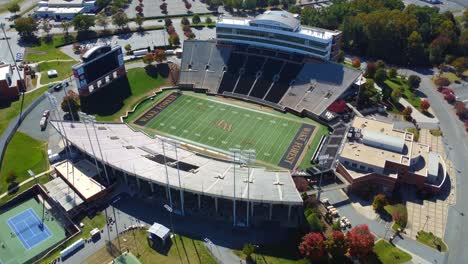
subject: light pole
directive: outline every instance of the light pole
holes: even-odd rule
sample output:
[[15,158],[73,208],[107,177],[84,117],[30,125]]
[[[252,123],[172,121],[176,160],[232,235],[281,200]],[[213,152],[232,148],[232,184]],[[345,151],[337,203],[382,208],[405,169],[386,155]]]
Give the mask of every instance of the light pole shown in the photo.
[[178,252],[179,258],[181,264],[183,263],[182,261],[182,257],[181,257],[177,242],[177,238],[175,237],[176,235],[173,223],[172,216],[173,211],[172,207],[166,204],[165,203],[163,207],[169,212],[170,218],[170,222],[171,228],[175,238],[174,240],[175,240],[176,247]]
[[[44,199],[42,196],[40,199],[42,202],[42,220],[41,227],[42,229],[44,225],[45,209]],[[39,185],[38,179],[36,175],[32,170],[28,170],[28,174],[33,178],[35,179],[36,183],[36,185]]]
[[68,148],[68,158],[71,159],[71,150],[67,140],[66,139],[66,132],[64,128],[63,121],[60,117],[60,115],[58,112],[58,105],[57,98],[47,91],[46,94],[48,98],[50,104],[53,110],[52,110],[58,122],[59,121],[61,122],[57,124],[57,126],[61,125],[61,128],[59,128],[63,133],[64,134],[60,133],[66,151],[66,153]]

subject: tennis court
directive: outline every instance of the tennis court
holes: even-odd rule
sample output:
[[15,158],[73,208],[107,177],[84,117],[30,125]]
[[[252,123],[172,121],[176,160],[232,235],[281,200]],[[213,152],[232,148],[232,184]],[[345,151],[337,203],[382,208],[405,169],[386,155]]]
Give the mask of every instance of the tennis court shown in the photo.
[[52,235],[47,227],[32,209],[33,208],[29,208],[24,211],[9,219],[8,224],[15,234],[20,240],[25,248],[28,250],[47,239]]
[[67,235],[65,230],[59,221],[53,217],[51,213],[46,209],[44,216],[44,224],[42,227],[42,204],[36,196],[21,202],[16,205],[0,212],[0,264],[17,264],[29,262],[44,251],[56,245],[65,239]]
[[117,264],[141,264],[141,262],[131,253],[125,253],[115,259],[114,260],[112,263]]

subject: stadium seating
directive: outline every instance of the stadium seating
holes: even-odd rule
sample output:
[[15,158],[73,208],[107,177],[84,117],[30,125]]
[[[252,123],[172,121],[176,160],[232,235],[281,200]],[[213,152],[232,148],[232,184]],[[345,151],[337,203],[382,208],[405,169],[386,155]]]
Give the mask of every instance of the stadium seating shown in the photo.
[[225,72],[222,79],[218,92],[219,93],[228,92],[232,92],[239,76],[237,74],[233,74],[229,72]]
[[287,91],[290,85],[290,83],[297,75],[300,71],[303,65],[294,63],[286,62],[283,67],[279,76],[278,80],[272,87],[268,94],[266,95],[265,100],[275,103],[278,103]]
[[261,77],[258,79],[249,95],[258,98],[263,98],[269,89],[272,84],[273,78],[274,75],[278,74],[280,70],[283,63],[279,60],[269,58],[264,65]]

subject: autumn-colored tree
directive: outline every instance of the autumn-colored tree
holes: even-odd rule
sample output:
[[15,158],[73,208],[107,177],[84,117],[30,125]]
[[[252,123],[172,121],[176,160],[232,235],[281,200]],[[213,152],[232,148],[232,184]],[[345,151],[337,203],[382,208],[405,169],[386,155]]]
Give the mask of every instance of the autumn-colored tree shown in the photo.
[[412,112],[412,108],[409,106],[407,106],[402,112],[402,113],[408,120],[411,116]]
[[449,103],[451,103],[455,102],[456,97],[455,96],[454,94],[450,93],[444,95],[444,99]]
[[192,4],[188,2],[186,2],[185,5],[185,7],[187,10],[189,12],[192,6]]
[[377,70],[377,67],[375,63],[373,62],[369,62],[367,65],[366,70],[364,74],[365,77],[370,78],[374,78],[374,76]]
[[166,59],[166,55],[164,50],[161,49],[157,49],[154,54],[154,60],[159,63],[164,61]]
[[438,86],[446,86],[450,85],[450,83],[449,79],[448,79],[444,77],[437,77],[434,81],[434,83]]
[[386,198],[384,194],[378,194],[374,197],[373,204],[373,209],[378,212],[384,209],[384,206],[388,204],[387,198]]
[[168,27],[172,25],[172,20],[169,18],[165,18],[164,22],[166,27]]
[[308,190],[309,184],[305,178],[303,177],[294,177],[293,180],[298,191],[300,192],[304,192]]
[[464,103],[460,101],[456,101],[454,105],[454,106],[456,113],[459,117],[459,118],[464,119],[466,116],[468,111]]
[[155,59],[153,54],[151,53],[147,53],[149,54],[144,55],[142,59],[145,64],[149,65],[153,64],[152,63]]
[[169,75],[169,79],[170,79],[172,85],[176,85],[179,79],[180,71],[178,64],[172,63],[170,64],[169,65],[170,71]]
[[353,67],[358,68],[360,68],[361,64],[361,62],[359,58],[353,58],[352,61],[352,63],[351,63]]
[[372,235],[367,225],[358,225],[349,231],[346,235],[346,239],[348,243],[349,247],[349,251],[350,255],[359,259],[363,259],[367,256],[373,251],[374,243],[374,235]]
[[135,10],[139,13],[141,14],[143,12],[143,8],[142,7],[138,5],[138,6],[135,7]]
[[344,256],[347,252],[349,247],[347,241],[343,232],[334,230],[330,237],[328,237],[325,243],[325,247],[327,252],[336,257]]
[[423,99],[420,104],[420,107],[421,111],[425,112],[426,111],[429,109],[430,105],[429,101],[427,99]]
[[299,246],[299,250],[302,255],[312,261],[316,261],[323,257],[325,253],[325,245],[324,240],[322,234],[318,233],[308,233],[303,237],[302,241]]
[[190,21],[185,17],[181,19],[181,24],[184,25],[190,25]]

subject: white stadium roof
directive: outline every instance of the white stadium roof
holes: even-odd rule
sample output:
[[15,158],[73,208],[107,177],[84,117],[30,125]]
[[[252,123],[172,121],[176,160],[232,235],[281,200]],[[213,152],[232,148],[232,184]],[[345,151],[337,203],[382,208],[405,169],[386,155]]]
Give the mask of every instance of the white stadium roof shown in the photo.
[[[288,171],[269,171],[262,168],[251,168],[249,177],[247,168],[236,165],[236,177],[234,177],[234,166],[231,162],[212,159],[181,148],[177,147],[178,161],[198,167],[195,171],[180,170],[181,187],[186,191],[214,197],[243,200],[247,199],[248,178],[250,180],[248,197],[250,201],[277,204],[297,205],[302,204],[302,200]],[[164,142],[159,138],[152,138],[140,132],[135,132],[125,124],[97,124],[97,131],[105,162],[112,167],[139,178],[160,185],[167,184],[164,164],[153,161],[149,157],[161,157],[164,145],[166,159],[176,160],[174,143]],[[65,134],[70,142],[80,150],[92,156],[91,146],[84,125],[80,123],[74,123],[74,126],[64,125]],[[178,175],[176,167],[167,166],[169,185],[175,189],[179,189]],[[56,121],[51,121],[52,125],[60,132],[62,128]],[[91,139],[93,147],[97,146],[96,138],[92,135]],[[236,191],[234,196],[234,182],[236,187]]]

